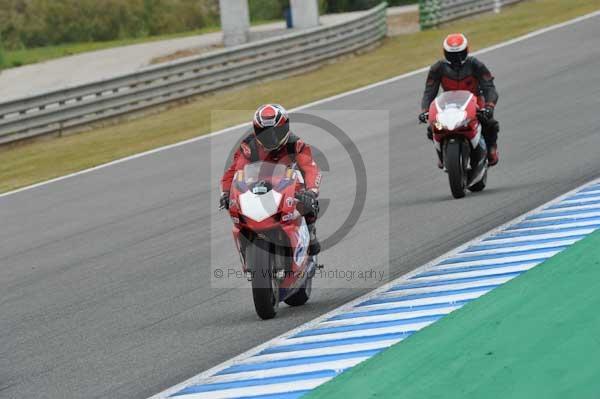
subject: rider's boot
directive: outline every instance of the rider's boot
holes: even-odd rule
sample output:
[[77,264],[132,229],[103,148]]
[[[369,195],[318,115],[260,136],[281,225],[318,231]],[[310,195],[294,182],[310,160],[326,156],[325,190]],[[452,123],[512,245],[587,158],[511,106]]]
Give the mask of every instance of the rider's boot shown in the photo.
[[442,152],[438,150],[436,150],[438,157],[438,163],[437,165],[439,169],[443,169]]
[[312,256],[319,254],[321,250],[321,247],[316,235],[316,228],[315,223],[310,223],[309,225],[308,223],[308,228],[310,236],[310,240],[308,252],[309,255]]
[[488,166],[495,166],[499,161],[498,147],[497,144],[499,129],[499,125],[498,120],[492,119],[483,124],[483,131],[482,131],[488,150]]

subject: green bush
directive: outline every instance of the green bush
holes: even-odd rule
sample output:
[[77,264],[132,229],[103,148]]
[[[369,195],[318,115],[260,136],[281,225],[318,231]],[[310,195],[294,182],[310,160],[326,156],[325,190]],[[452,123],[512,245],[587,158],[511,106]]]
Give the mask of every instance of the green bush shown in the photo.
[[418,2],[418,0],[387,0],[388,5],[391,6],[400,6],[404,5],[417,4]]
[[328,13],[334,13],[351,11],[368,9],[380,3],[380,0],[327,0],[326,11]]
[[193,30],[208,26],[218,25],[219,21],[218,14],[218,0],[143,0],[144,21],[150,35],[155,35]]
[[218,0],[0,0],[0,33],[4,38],[6,47],[10,49],[26,48],[77,42],[89,42],[131,38],[188,31],[218,24]]
[[[328,13],[346,12],[351,11],[363,10],[374,7],[382,2],[384,0],[323,0],[324,5],[323,10]],[[416,4],[419,0],[386,0],[389,6],[395,6],[411,4]]]
[[[289,0],[249,0],[249,5],[251,20],[255,21],[262,20],[270,20],[281,19],[285,8],[289,6]],[[355,11],[369,9],[379,4],[384,0],[318,0],[321,14],[328,13],[333,13]],[[419,0],[387,0],[388,4],[392,6],[411,4],[415,4]]]
[[283,10],[289,6],[289,0],[248,0],[250,16],[252,21],[278,20],[283,18]]
[[6,67],[6,59],[4,53],[4,48],[2,40],[2,38],[0,35],[0,70]]

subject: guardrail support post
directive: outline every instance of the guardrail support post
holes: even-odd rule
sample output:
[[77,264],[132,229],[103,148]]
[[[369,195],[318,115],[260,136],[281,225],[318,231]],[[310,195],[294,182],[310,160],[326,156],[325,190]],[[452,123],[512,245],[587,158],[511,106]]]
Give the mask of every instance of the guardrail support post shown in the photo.
[[319,9],[317,0],[290,0],[291,11],[292,13],[293,27],[296,28],[304,29],[316,27],[319,25]]
[[502,5],[502,0],[495,0],[494,5],[494,12],[496,13],[500,13]]
[[249,39],[250,18],[249,17],[248,0],[219,0],[221,25],[223,33],[225,46],[233,46],[246,43]]

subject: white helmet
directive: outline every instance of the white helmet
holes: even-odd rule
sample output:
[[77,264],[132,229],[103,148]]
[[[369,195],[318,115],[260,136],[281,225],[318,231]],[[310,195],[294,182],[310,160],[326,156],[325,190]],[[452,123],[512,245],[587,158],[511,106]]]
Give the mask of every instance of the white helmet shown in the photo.
[[469,49],[468,46],[468,41],[464,34],[460,33],[455,33],[447,36],[445,40],[443,45],[444,49],[444,55],[447,62],[452,65],[460,65],[464,64],[468,56]]

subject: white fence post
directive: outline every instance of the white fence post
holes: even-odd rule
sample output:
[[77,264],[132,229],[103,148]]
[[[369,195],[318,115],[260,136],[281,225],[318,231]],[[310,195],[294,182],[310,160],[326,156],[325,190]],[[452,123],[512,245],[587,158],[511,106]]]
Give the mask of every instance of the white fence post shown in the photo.
[[494,12],[496,13],[500,13],[502,5],[502,0],[495,0],[494,5]]
[[225,47],[233,46],[243,44],[248,42],[249,36],[250,20],[249,15],[248,0],[219,0],[221,25],[223,33]]
[[290,0],[290,3],[292,15],[293,27],[296,28],[304,29],[316,27],[319,25],[319,9],[317,0]]

